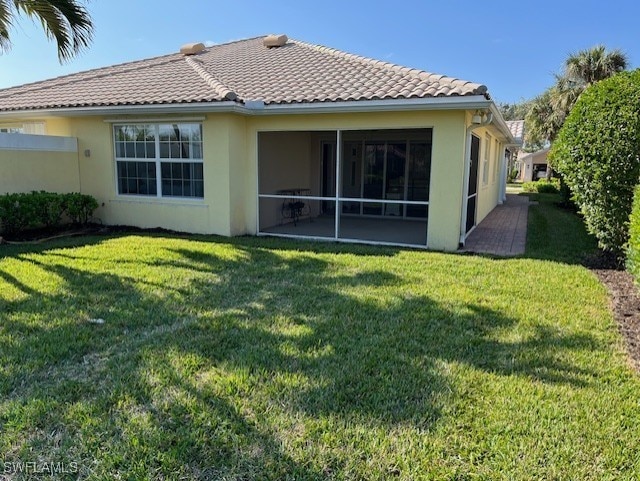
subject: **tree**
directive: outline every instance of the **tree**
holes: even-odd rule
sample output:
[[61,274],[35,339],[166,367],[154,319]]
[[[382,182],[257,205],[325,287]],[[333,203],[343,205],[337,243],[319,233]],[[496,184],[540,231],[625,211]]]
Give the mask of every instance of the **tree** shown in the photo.
[[533,145],[543,145],[547,142],[553,142],[570,112],[583,91],[590,86],[613,75],[626,69],[628,61],[626,55],[619,50],[607,51],[604,46],[599,45],[590,49],[581,51],[570,55],[565,62],[564,72],[556,77],[555,84],[533,100],[532,106],[525,118],[526,130],[526,143]]
[[93,31],[92,19],[86,9],[76,0],[0,0],[0,52],[6,52],[11,48],[10,30],[14,23],[17,16],[24,15],[40,22],[48,38],[56,41],[60,62],[67,61],[77,54],[91,42]]
[[560,131],[549,155],[554,166],[561,174],[573,193],[575,201],[584,216],[587,229],[596,236],[601,247],[622,256],[628,237],[629,216],[631,209],[634,189],[640,178],[640,70],[619,74],[591,85],[582,93]]
[[529,110],[525,117],[525,142],[528,151],[535,151],[543,148],[547,141],[552,142],[561,126],[565,116],[565,112],[555,111],[553,97],[557,95],[554,86],[544,92],[540,95],[532,100]]
[[565,62],[565,74],[566,78],[575,83],[577,87],[583,90],[587,87],[599,81],[610,77],[626,69],[628,61],[627,57],[621,50],[617,49],[607,52],[605,46],[598,45],[590,49],[583,50],[569,56]]
[[520,102],[511,104],[507,103],[499,103],[498,107],[505,121],[520,120],[524,119],[530,107],[531,101],[520,100]]

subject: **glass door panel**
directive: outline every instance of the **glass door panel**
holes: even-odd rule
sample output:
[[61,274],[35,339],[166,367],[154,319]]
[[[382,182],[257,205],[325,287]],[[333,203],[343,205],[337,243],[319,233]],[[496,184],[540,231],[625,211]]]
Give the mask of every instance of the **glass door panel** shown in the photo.
[[[322,142],[322,179],[321,193],[322,197],[335,197],[335,181],[336,159],[336,144],[333,142]],[[321,214],[326,214],[333,215],[335,212],[335,202],[324,200],[321,204]]]
[[[398,142],[394,143],[387,143],[386,148],[387,155],[386,158],[385,195],[385,199],[390,200],[403,200],[404,193],[406,158],[406,142]],[[403,204],[386,204],[384,211],[385,215],[402,217],[403,215]]]
[[[383,199],[383,190],[385,159],[385,142],[377,143],[366,143],[364,150],[364,172],[362,190],[362,197],[369,199]],[[372,203],[365,203],[362,210],[364,215],[382,215],[382,204]]]
[[[362,180],[362,151],[363,141],[346,141],[343,148],[341,162],[342,166],[341,187],[341,193],[343,197],[356,198],[361,198]],[[357,202],[341,202],[342,213],[360,215],[361,213],[361,203]]]
[[[410,155],[408,169],[407,196],[407,200],[416,201],[428,201],[429,197],[431,162],[431,144],[424,142],[410,142]],[[426,206],[407,205],[407,217],[427,218],[427,210]]]

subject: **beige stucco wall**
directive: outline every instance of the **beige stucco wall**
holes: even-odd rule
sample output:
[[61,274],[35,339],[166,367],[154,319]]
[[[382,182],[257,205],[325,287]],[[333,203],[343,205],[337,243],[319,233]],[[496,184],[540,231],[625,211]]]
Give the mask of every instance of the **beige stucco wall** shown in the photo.
[[42,190],[63,193],[80,191],[80,186],[78,162],[78,154],[74,152],[58,152],[27,150],[8,150],[0,149],[0,194],[30,192],[34,190]]
[[[500,157],[503,143],[498,142],[496,146],[497,135],[494,129],[485,127],[475,130],[473,133],[480,137],[481,142],[480,147],[481,154],[479,166],[478,184],[478,195],[476,224],[479,224],[495,207],[498,203],[500,182],[499,170],[503,161]],[[490,137],[491,147],[489,156],[488,171],[489,175],[487,184],[483,186],[482,175],[483,161],[485,145],[487,138],[487,133]]]
[[[258,154],[288,159],[289,167],[270,176],[275,184],[261,187],[262,192],[281,188],[298,187],[299,179],[295,175],[299,166],[305,173],[318,171],[318,175],[307,180],[315,194],[319,188],[320,164],[320,141],[323,137],[332,139],[336,130],[354,130],[432,128],[432,160],[427,244],[430,249],[453,250],[458,248],[462,200],[466,129],[471,115],[462,111],[413,111],[409,112],[295,115],[245,116],[234,114],[210,114],[188,117],[189,121],[202,120],[204,140],[203,144],[205,188],[204,199],[198,200],[117,196],[112,124],[109,120],[128,121],[126,116],[108,119],[101,117],[63,118],[44,118],[47,134],[77,137],[76,180],[82,191],[95,196],[101,205],[95,215],[107,224],[126,224],[144,227],[160,227],[183,231],[229,235],[255,234],[257,229],[258,201]],[[479,188],[478,222],[497,204],[499,181],[489,183],[486,189]],[[180,116],[152,116],[147,121],[188,121]],[[259,146],[259,132],[290,132],[271,136],[269,142]],[[480,129],[476,132],[483,140],[485,131]],[[137,122],[145,118],[138,115],[132,118]]]
[[[203,122],[203,147],[205,187],[204,199],[178,199],[117,195],[113,140],[113,121],[120,123],[129,121],[140,122],[140,115],[131,120],[124,116],[114,118],[90,117],[46,120],[48,132],[73,136],[78,138],[80,180],[83,192],[95,196],[101,205],[94,215],[106,224],[134,225],[145,228],[160,227],[173,230],[201,233],[213,233],[223,235],[240,234],[240,228],[232,229],[232,214],[241,219],[244,203],[237,201],[238,197],[244,197],[242,185],[230,187],[231,169],[243,170],[244,122],[237,119],[232,115],[209,115]],[[188,118],[155,116],[148,121],[193,121],[193,117]],[[91,151],[88,157],[84,155],[85,150]]]
[[[476,225],[480,223],[496,206],[500,201],[501,183],[500,173],[504,166],[505,161],[503,153],[504,151],[505,140],[501,133],[492,125],[473,129],[473,135],[477,136],[480,140],[480,156],[478,168],[478,186],[477,190],[478,194],[476,208]],[[487,133],[491,139],[491,150],[488,168],[489,175],[487,184],[483,185],[482,175],[485,144],[487,137]],[[471,126],[471,120],[472,112],[468,112],[466,116],[466,125]]]

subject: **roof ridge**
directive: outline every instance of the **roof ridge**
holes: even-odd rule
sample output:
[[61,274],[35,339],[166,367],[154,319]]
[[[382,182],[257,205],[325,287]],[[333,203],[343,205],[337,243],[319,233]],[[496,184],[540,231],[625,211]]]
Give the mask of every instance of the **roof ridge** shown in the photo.
[[[95,79],[111,75],[113,72],[99,72],[124,67],[119,73],[128,72],[151,66],[146,62],[152,62],[151,65],[156,66],[170,63],[179,60],[176,53],[172,53],[140,60],[111,65],[68,74],[35,82],[0,89],[0,98],[13,95],[12,90],[19,89],[27,89],[31,92],[35,91],[44,90],[59,85],[67,85],[89,79]],[[55,85],[41,85],[44,84],[49,84],[55,82]],[[136,64],[142,64],[144,61],[145,65],[133,65]]]
[[185,61],[213,90],[218,95],[222,98],[233,101],[237,99],[237,94],[212,74],[205,69],[199,62],[190,57],[185,57]]
[[444,80],[461,86],[468,85],[477,85],[478,94],[487,95],[487,88],[485,85],[460,79],[439,74],[432,73],[419,69],[401,66],[393,63],[354,54],[333,48],[291,39],[297,44],[324,53],[326,53],[338,58],[343,58],[355,61],[365,65],[374,66],[385,68],[404,75],[410,75],[422,81]]

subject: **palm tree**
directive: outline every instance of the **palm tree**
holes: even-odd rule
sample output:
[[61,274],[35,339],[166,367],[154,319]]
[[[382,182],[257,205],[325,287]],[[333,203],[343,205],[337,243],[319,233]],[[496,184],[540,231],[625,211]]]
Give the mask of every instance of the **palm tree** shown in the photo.
[[572,54],[566,59],[563,75],[557,75],[555,84],[533,100],[530,108],[525,118],[526,126],[526,140],[528,144],[538,146],[548,142],[553,142],[564,122],[582,92],[589,86],[626,69],[628,61],[626,55],[618,49],[609,51],[602,45],[598,45],[592,48]]
[[627,57],[621,50],[617,49],[607,52],[605,46],[598,45],[590,49],[583,50],[569,56],[565,62],[565,76],[583,87],[582,90],[600,80],[605,79],[627,68],[628,61]]
[[0,52],[5,52],[11,48],[10,35],[10,29],[13,25],[15,17],[22,15],[39,20],[48,38],[56,41],[58,52],[58,57],[61,62],[69,60],[83,49],[88,46],[92,38],[93,28],[91,17],[85,8],[76,0],[0,0]]

